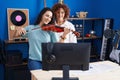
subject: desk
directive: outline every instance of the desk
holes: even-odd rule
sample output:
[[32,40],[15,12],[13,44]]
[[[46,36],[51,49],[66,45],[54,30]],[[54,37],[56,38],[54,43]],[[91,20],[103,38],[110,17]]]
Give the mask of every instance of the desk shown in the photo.
[[[90,63],[90,67],[89,70],[85,71],[77,70],[70,70],[70,77],[79,77],[79,80],[120,80],[120,66],[118,64],[108,61],[99,61],[101,62],[96,62]],[[31,73],[31,78],[32,76],[31,80],[51,80],[51,77],[62,77],[62,71],[58,70],[54,71],[56,70],[50,71],[36,70],[32,70]]]

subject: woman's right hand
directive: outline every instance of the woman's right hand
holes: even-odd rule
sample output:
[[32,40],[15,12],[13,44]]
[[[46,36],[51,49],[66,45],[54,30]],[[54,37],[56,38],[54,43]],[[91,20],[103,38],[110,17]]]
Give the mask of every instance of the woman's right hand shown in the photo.
[[20,36],[26,34],[26,30],[25,29],[21,27],[17,27],[16,30],[16,36]]

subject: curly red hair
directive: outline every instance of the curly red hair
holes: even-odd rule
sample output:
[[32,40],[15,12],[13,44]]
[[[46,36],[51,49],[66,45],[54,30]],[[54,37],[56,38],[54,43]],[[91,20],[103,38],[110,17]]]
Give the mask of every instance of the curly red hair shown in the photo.
[[56,18],[56,12],[61,8],[63,8],[65,12],[65,16],[64,19],[68,18],[70,14],[70,11],[67,5],[59,3],[55,4],[52,8],[53,11]]

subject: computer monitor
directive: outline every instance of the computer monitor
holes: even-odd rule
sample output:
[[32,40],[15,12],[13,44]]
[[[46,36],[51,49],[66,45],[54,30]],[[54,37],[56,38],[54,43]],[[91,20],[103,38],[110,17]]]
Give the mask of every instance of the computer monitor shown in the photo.
[[91,44],[89,43],[42,43],[42,69],[45,70],[63,70],[63,77],[62,79],[60,78],[53,78],[52,80],[78,80],[78,78],[74,79],[70,79],[69,76],[69,70],[88,70],[89,68],[90,56]]

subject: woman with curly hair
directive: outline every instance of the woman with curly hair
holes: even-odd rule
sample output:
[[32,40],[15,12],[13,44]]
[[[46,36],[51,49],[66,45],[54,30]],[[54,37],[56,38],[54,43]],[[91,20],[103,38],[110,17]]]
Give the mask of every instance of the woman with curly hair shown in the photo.
[[[53,10],[55,17],[55,25],[62,27],[65,27],[71,30],[75,31],[75,28],[73,24],[66,19],[68,18],[70,14],[70,10],[67,5],[59,3],[58,3],[56,4],[52,7],[52,11]],[[65,36],[64,36],[63,32],[59,32],[61,33],[57,33],[59,38],[61,38],[65,40],[62,42],[67,43],[77,43],[77,39],[75,35],[71,32],[69,33]]]

